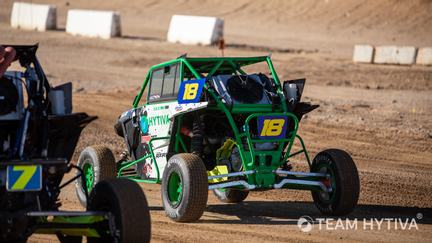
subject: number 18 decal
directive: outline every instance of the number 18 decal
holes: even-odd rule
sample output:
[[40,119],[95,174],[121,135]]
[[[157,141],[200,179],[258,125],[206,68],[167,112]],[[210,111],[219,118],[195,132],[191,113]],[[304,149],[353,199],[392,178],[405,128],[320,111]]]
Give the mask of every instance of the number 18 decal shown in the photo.
[[191,80],[183,81],[180,85],[177,99],[179,104],[194,103],[195,103],[199,102],[204,84],[205,80],[206,79],[199,79],[195,80]]
[[284,138],[285,136],[287,124],[287,117],[281,116],[261,116],[259,117],[258,118],[258,134],[259,138],[264,139],[273,139]]

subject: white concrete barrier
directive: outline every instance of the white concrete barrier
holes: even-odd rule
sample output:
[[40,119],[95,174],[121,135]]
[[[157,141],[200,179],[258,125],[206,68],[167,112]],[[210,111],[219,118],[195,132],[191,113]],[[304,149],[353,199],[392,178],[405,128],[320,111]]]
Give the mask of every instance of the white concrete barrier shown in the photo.
[[432,65],[432,47],[423,47],[425,48],[420,48],[418,51],[416,62],[416,64],[423,65]]
[[416,58],[417,49],[416,47],[408,46],[402,46],[397,48],[396,63],[396,64],[405,65],[411,65],[415,64]]
[[407,65],[411,65],[415,63],[417,50],[415,47],[409,46],[379,46],[375,48],[375,50],[374,63],[381,64],[394,64]]
[[223,37],[223,28],[224,22],[222,19],[214,17],[195,16],[177,15],[173,15],[170,24],[167,36],[167,39],[169,42],[186,44],[194,44],[209,45],[217,43],[219,39]]
[[67,15],[66,32],[73,35],[77,35],[89,37],[97,37],[105,39],[108,39],[112,37],[121,36],[120,14],[116,12],[110,11],[104,11],[82,10],[69,10]]
[[397,62],[397,46],[379,46],[375,48],[374,63],[381,64],[396,64]]
[[362,63],[372,63],[374,54],[374,47],[370,45],[355,45],[354,47],[353,58],[353,62]]
[[57,12],[56,7],[49,5],[36,4],[30,3],[18,2],[14,2],[11,15],[11,26],[14,28],[18,28],[22,29],[31,30],[44,31],[52,29],[56,29],[57,25]]

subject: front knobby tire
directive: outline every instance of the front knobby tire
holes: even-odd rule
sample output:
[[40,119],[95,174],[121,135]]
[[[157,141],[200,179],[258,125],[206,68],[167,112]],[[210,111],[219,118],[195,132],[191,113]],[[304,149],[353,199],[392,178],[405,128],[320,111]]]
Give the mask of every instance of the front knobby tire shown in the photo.
[[86,184],[87,191],[89,195],[94,186],[99,182],[107,179],[116,178],[116,163],[115,158],[111,150],[104,146],[99,145],[95,146],[90,146],[84,149],[81,153],[77,164],[83,171],[85,179],[78,178],[76,181],[76,191],[78,199],[82,206],[86,207],[87,203],[86,196],[83,183],[87,183]]
[[206,206],[208,197],[208,181],[206,168],[202,160],[196,155],[187,153],[173,155],[169,160],[163,174],[161,189],[162,202],[167,216],[171,219],[178,222],[193,222],[198,220],[202,215]]
[[89,198],[88,209],[98,211],[106,211],[110,212],[114,215],[115,227],[115,237],[112,237],[110,232],[104,235],[100,238],[94,238],[88,237],[87,242],[121,242],[125,243],[132,242],[139,242],[148,243],[151,239],[151,223],[148,205],[145,195],[140,186],[135,182],[128,179],[109,179],[100,182],[94,187]]
[[351,213],[355,208],[358,201],[360,189],[359,175],[354,161],[348,153],[342,150],[336,149],[328,149],[317,154],[312,163],[311,172],[329,173],[331,176],[329,180],[322,181],[324,184],[332,187],[332,192],[312,191],[312,196],[316,206],[322,214],[333,216],[342,216]]

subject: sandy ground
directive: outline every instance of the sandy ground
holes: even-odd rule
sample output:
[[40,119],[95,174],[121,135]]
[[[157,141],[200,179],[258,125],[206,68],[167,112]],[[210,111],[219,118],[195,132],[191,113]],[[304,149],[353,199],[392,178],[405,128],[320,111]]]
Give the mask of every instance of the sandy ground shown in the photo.
[[[57,1],[53,0],[35,1],[52,3],[58,6],[60,30],[65,26],[66,10],[72,8],[113,9],[121,11],[124,37],[110,40],[103,40],[69,36],[61,30],[42,33],[10,29],[8,23],[11,0],[2,0],[0,10],[0,43],[40,43],[39,56],[51,82],[56,84],[71,80],[74,85],[74,110],[100,116],[98,120],[85,129],[75,154],[86,146],[97,143],[108,144],[118,155],[123,149],[123,141],[114,134],[112,126],[120,113],[130,107],[134,96],[150,66],[186,53],[191,56],[220,56],[216,47],[190,46],[168,43],[164,41],[171,14],[205,14],[223,17],[226,21],[225,35],[228,45],[226,54],[232,56],[266,55],[271,50],[275,66],[282,80],[307,77],[304,99],[322,106],[301,121],[299,132],[304,138],[312,155],[325,148],[336,147],[350,151],[359,169],[361,181],[360,205],[348,218],[362,220],[393,218],[415,218],[419,212],[424,216],[417,221],[419,230],[386,229],[348,230],[313,230],[309,233],[303,233],[297,227],[297,219],[304,215],[321,217],[311,202],[310,192],[284,190],[252,193],[242,205],[221,204],[210,192],[209,204],[201,220],[191,224],[180,224],[169,221],[164,215],[161,203],[159,186],[142,184],[151,207],[154,242],[175,241],[183,242],[190,241],[277,242],[298,241],[375,241],[411,242],[432,241],[432,107],[432,67],[412,66],[358,65],[351,62],[352,44],[359,43],[432,46],[432,1],[356,1],[352,0],[300,1],[209,1],[188,0],[180,1],[109,1],[93,0]],[[70,186],[61,194],[64,209],[81,209],[75,196],[74,187]],[[52,242],[52,236],[35,235],[30,240],[34,242]],[[299,163],[295,163],[295,168],[305,168]]]

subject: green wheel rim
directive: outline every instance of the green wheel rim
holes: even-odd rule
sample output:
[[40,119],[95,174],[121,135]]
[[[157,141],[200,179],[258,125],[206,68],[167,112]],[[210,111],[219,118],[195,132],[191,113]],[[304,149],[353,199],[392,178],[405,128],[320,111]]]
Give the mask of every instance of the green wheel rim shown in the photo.
[[319,196],[323,202],[330,204],[333,203],[336,198],[336,189],[337,191],[336,184],[336,179],[333,170],[326,164],[322,164],[318,169],[317,171],[321,173],[326,173],[330,174],[330,185],[332,189],[332,191],[330,192],[321,192],[320,191]]
[[94,181],[94,172],[93,167],[90,163],[86,162],[85,162],[83,167],[83,171],[84,173],[86,186],[87,192],[91,192],[90,191],[93,185]]
[[179,204],[181,200],[182,192],[182,182],[180,176],[177,172],[173,172],[170,176],[168,182],[168,197],[171,205],[175,206]]

